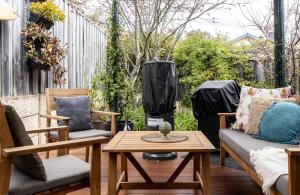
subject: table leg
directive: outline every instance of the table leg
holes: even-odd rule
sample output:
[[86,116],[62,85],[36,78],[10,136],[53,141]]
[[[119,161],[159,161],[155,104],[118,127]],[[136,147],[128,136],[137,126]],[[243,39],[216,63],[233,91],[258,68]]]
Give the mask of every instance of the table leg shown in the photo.
[[109,155],[109,165],[108,182],[108,194],[111,195],[117,195],[116,187],[117,183],[117,153],[114,153],[110,152]]
[[196,174],[197,170],[200,174],[200,153],[196,152],[194,154],[194,162],[193,171],[193,175],[194,181],[198,181]]
[[125,153],[121,153],[121,169],[122,173],[124,170],[125,175],[124,176],[124,182],[127,182],[128,180],[128,172],[127,157],[123,154]]
[[202,154],[202,170],[203,190],[203,194],[206,195],[210,195],[211,193],[211,183],[210,166],[210,154],[207,152],[203,153]]

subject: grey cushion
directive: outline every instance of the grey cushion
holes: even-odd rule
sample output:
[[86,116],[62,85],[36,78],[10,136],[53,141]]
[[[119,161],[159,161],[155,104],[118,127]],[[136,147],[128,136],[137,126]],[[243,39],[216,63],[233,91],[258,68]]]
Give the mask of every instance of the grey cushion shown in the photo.
[[[74,97],[54,97],[55,102],[56,106],[56,111],[57,115],[68,117],[70,117],[69,126],[69,130],[70,132],[86,130],[90,129],[94,129],[93,128],[91,121],[91,114],[89,106],[90,102],[89,101],[89,97],[87,96],[78,96]],[[61,125],[65,125],[63,121],[59,121],[58,124]]]
[[[92,137],[99,136],[111,137],[112,135],[111,131],[99,130],[95,129],[91,129],[91,130],[78,131],[74,132],[69,132],[69,139],[73,140],[75,139],[79,139]],[[50,138],[56,139],[60,138],[58,136],[58,132],[51,132],[50,134]]]
[[[298,146],[293,145],[289,145],[270,142],[257,139],[254,138],[250,135],[244,134],[243,132],[235,130],[227,129],[221,129],[219,132],[219,136],[221,140],[225,143],[242,159],[250,166],[254,168],[253,164],[250,161],[250,150],[256,150],[261,149],[268,146],[271,147],[281,148],[296,147]],[[288,187],[288,179],[287,175],[283,175],[277,180],[276,185],[276,189],[284,195],[287,195]]]
[[[47,178],[42,160],[40,158],[37,154],[26,154],[28,155],[16,156],[13,159],[13,165],[22,172],[27,175],[35,179],[37,179],[45,181]],[[31,139],[27,133],[23,123],[16,111],[15,112],[14,108],[8,105],[5,105],[5,114],[9,127],[15,146],[24,146],[33,145],[33,143]]]
[[13,167],[10,182],[9,191],[9,195],[23,195],[30,194],[47,190],[68,184],[80,181],[89,181],[90,166],[89,164],[75,157],[70,155],[68,155],[59,157],[45,160],[43,160],[47,176],[47,181],[35,180],[23,174]]

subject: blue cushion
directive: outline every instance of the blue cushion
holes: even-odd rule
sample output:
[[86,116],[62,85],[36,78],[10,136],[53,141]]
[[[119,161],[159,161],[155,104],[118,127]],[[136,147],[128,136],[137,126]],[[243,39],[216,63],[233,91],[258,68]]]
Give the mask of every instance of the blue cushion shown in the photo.
[[[87,96],[77,96],[75,97],[54,97],[55,102],[56,106],[56,111],[57,115],[61,116],[70,117],[69,126],[69,131],[71,132],[78,131],[94,129],[93,128],[91,121],[91,117],[89,97]],[[59,121],[58,124],[61,125],[65,125],[63,121]]]
[[295,145],[299,143],[300,129],[300,108],[297,104],[285,102],[279,102],[281,103],[276,103],[271,106],[268,110],[266,110],[262,119],[259,126],[259,131],[257,135],[254,135],[255,138],[257,138],[268,141],[286,144],[293,144]]

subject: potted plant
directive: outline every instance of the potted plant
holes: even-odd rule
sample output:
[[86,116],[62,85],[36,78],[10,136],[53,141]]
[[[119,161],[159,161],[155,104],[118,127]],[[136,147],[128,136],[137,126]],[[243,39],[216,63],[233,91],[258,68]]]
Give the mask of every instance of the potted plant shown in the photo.
[[29,20],[38,24],[39,24],[43,25],[48,31],[54,24],[54,22],[59,21],[64,21],[65,16],[64,14],[54,2],[54,0],[46,0],[48,1],[40,2],[35,2],[31,3],[30,8],[30,16]]
[[40,25],[30,22],[29,22],[24,30],[22,30],[21,34],[24,35],[25,41],[24,39],[23,44],[27,50],[26,55],[30,69],[38,69],[47,71],[51,71],[53,76],[53,82],[57,84],[61,84],[65,83],[64,74],[66,71],[64,67],[60,63],[65,56],[67,52],[67,45],[60,46],[60,40],[56,37],[51,36],[51,33],[47,31]]

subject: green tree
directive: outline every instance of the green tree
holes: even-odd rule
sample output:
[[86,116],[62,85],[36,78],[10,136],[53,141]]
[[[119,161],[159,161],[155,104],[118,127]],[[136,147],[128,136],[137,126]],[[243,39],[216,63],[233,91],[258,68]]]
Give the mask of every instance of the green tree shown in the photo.
[[238,76],[238,71],[237,67],[243,67],[249,74],[248,56],[239,48],[235,46],[223,36],[211,37],[209,34],[200,32],[195,32],[187,35],[186,38],[178,42],[173,54],[173,58],[177,65],[180,82],[184,84],[188,89],[184,96],[183,103],[186,105],[190,105],[190,97],[199,85],[208,80],[235,80]]

